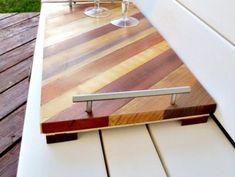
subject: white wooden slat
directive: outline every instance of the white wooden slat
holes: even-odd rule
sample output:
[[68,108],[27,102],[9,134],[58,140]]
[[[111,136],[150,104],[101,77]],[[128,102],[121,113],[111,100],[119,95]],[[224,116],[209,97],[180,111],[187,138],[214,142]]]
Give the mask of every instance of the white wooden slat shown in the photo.
[[234,21],[235,17],[235,13],[234,9],[235,5],[235,1],[233,0],[205,0],[201,1],[185,0],[177,0],[181,3],[204,21],[215,29],[235,45],[235,25]]
[[151,22],[157,28],[170,44],[180,57],[206,89],[210,93],[217,103],[216,115],[220,122],[235,141],[235,121],[234,117],[235,113],[235,96],[234,92],[235,88],[235,81],[234,77],[235,73],[235,47],[195,16],[176,1],[170,0],[154,0],[156,1],[148,0],[143,1],[141,0],[135,0],[136,4],[144,14]]
[[186,126],[181,126],[179,122],[170,122],[166,123],[154,124],[150,125],[150,131],[155,142],[161,155],[163,161],[167,169],[169,176],[176,177],[220,177],[224,176],[229,177],[234,177],[235,171],[235,149],[226,138],[221,131],[214,122],[210,119],[208,123]]
[[102,147],[100,141],[98,131],[87,133],[79,134],[79,140],[48,145],[45,140],[45,136],[40,133],[39,119],[40,113],[40,95],[42,66],[43,46],[43,37],[45,18],[42,4],[42,10],[40,18],[39,29],[37,39],[33,64],[32,76],[31,79],[25,120],[20,155],[17,177],[61,177],[63,176],[90,177],[94,176],[99,177],[105,177],[107,176],[105,164],[102,151]]
[[145,126],[144,125],[140,126],[130,127],[116,129],[104,130],[102,131],[103,143],[105,153],[108,166],[109,173],[111,177],[141,177],[145,176],[152,177],[166,177],[166,175],[159,158],[156,149],[155,149],[149,134]]

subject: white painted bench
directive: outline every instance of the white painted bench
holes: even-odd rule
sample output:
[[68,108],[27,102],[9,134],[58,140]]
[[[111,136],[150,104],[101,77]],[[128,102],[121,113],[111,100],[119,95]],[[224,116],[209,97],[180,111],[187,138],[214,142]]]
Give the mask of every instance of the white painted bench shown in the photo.
[[[48,145],[45,140],[45,136],[40,134],[39,121],[41,77],[42,63],[42,51],[43,43],[42,39],[44,28],[44,12],[42,11],[41,16],[31,80],[23,135],[18,170],[18,177],[51,177],[66,176],[87,177],[98,176],[103,177],[107,176],[118,177],[154,176],[191,177],[195,176],[210,177],[222,176],[233,177],[235,173],[235,152],[234,148],[226,138],[212,119],[208,123],[188,126],[182,126],[177,122],[168,122],[156,124],[122,128],[100,131],[102,132],[95,131],[87,133],[80,133],[79,140]],[[195,34],[199,33],[206,41],[210,42],[211,37],[224,51],[224,55],[229,55],[228,50],[233,50],[225,43],[220,43],[222,39],[217,36],[211,29],[207,29],[202,22],[188,14],[184,16],[187,11],[173,1],[167,0],[162,0],[162,6],[158,5],[159,0],[153,1],[157,12],[152,20],[154,23],[154,18],[159,15],[159,28],[175,49],[178,50],[181,56],[186,58],[194,52],[193,48],[183,52],[183,47],[187,44],[198,49],[190,41],[195,42],[197,37],[191,36],[184,31],[188,23],[190,30],[194,30]],[[154,15],[148,12],[153,5],[147,3],[140,8],[150,19]],[[164,20],[170,20],[174,18],[168,13],[172,13],[176,19],[175,24],[165,23]],[[207,55],[211,54],[206,43],[202,51]],[[166,10],[168,15],[163,21],[160,19]],[[184,41],[177,41],[176,30],[179,38],[186,37]],[[213,88],[208,88],[209,84],[203,84],[214,94]],[[201,76],[203,71],[193,71]],[[188,60],[187,64],[192,67],[193,63]],[[208,77],[204,75],[206,79],[201,78],[202,81],[207,81]],[[136,2],[140,6],[142,2],[139,0]],[[178,20],[182,20],[180,25],[178,25]],[[184,28],[179,28],[184,24]]]

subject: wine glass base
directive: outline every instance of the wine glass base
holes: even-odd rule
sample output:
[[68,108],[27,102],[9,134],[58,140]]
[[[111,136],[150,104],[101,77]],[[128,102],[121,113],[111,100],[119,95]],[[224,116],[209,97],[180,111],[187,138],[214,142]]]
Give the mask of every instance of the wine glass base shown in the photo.
[[85,9],[84,14],[90,17],[99,18],[106,17],[110,15],[112,13],[106,8],[101,7],[99,8],[89,7]]
[[139,24],[139,20],[135,19],[137,18],[130,17],[128,17],[124,19],[122,18],[121,18],[111,21],[111,25],[112,24],[119,27],[130,27],[137,26]]

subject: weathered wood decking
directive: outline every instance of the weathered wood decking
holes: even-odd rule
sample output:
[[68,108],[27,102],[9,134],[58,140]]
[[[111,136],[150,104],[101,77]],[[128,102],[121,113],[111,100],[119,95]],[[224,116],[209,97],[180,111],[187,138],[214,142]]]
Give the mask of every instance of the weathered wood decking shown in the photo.
[[28,78],[30,71],[32,62],[39,17],[39,13],[20,13],[22,14],[13,13],[11,14],[0,14],[0,176],[3,177],[15,176],[17,169],[20,146],[21,139],[24,120],[25,109],[26,105],[29,82]]

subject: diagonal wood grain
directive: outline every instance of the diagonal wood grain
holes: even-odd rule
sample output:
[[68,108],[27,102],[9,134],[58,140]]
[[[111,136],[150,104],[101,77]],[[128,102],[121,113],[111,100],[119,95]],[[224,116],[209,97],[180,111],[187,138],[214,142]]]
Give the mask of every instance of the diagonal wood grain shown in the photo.
[[[94,21],[94,19],[86,17],[76,9],[74,13],[58,8],[61,13],[48,13],[46,22],[43,69],[43,76],[41,100],[41,127],[43,133],[53,133],[105,128],[110,126],[129,125],[140,123],[190,116],[201,115],[207,114],[215,111],[215,103],[205,90],[185,66],[163,38],[134,6],[130,6],[130,14],[134,16],[140,20],[140,24],[136,27],[130,28],[117,28],[109,23],[111,19],[120,16],[120,7],[115,5],[112,9],[112,16]],[[116,91],[139,90],[153,88],[172,87],[186,85],[192,86],[192,93],[187,95],[181,95],[177,97],[177,105],[170,106],[170,96],[135,99],[125,99],[106,101],[98,101],[93,103],[93,110],[91,114],[85,112],[85,103],[72,103],[72,96],[83,93],[99,93]],[[66,17],[69,17],[66,23]],[[84,8],[82,4],[80,8]]]

